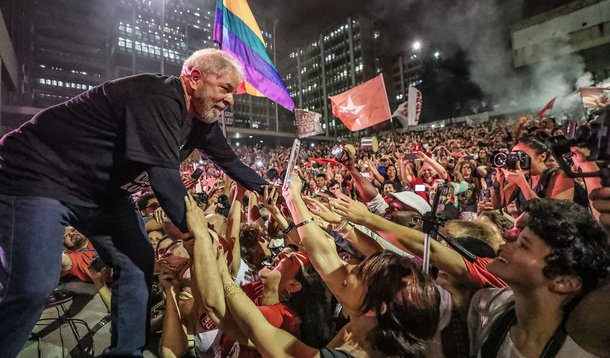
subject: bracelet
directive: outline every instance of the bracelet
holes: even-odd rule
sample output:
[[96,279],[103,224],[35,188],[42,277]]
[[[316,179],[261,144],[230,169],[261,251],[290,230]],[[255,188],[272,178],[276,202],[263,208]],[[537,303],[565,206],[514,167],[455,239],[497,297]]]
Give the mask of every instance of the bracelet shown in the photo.
[[341,232],[349,223],[349,222],[346,218],[342,218],[338,225],[335,227],[334,231],[339,232]]
[[283,234],[284,235],[288,235],[295,227],[293,223],[291,222],[289,222],[289,224],[287,228],[282,230],[281,230]]
[[225,298],[227,298],[234,294],[239,293],[244,293],[240,286],[234,282],[229,282],[231,283],[225,284],[223,285],[223,289]]
[[310,223],[314,222],[314,218],[312,217],[308,219],[303,221],[302,222],[295,225],[295,228],[298,228]]

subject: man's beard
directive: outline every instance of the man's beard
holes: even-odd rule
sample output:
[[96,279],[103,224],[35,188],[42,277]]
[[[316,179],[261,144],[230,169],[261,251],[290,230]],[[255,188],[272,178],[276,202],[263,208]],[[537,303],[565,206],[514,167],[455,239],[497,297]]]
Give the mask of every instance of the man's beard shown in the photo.
[[[215,108],[214,104],[208,95],[205,92],[201,94],[194,93],[191,99],[196,110],[199,118],[202,121],[209,124],[216,122],[219,117],[212,112]],[[202,110],[199,109],[202,108]]]

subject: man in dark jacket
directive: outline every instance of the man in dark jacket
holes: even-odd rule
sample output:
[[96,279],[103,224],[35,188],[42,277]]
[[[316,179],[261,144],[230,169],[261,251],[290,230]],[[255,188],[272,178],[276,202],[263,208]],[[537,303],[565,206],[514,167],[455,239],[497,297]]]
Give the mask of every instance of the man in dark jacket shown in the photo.
[[27,339],[48,297],[58,282],[64,227],[69,224],[90,238],[103,261],[114,268],[114,284],[112,288],[112,344],[104,353],[108,356],[140,356],[145,343],[148,311],[147,306],[153,268],[153,250],[147,239],[140,213],[130,199],[130,194],[150,185],[167,215],[183,232],[187,232],[184,202],[186,190],[180,178],[179,163],[196,149],[221,168],[232,178],[249,190],[257,190],[267,182],[240,161],[227,143],[217,120],[218,116],[234,102],[233,96],[243,76],[239,65],[231,55],[213,49],[203,49],[186,59],[180,77],[148,74],[137,75],[107,82],[63,103],[43,110],[26,123],[0,140],[0,323],[0,357],[14,357]]

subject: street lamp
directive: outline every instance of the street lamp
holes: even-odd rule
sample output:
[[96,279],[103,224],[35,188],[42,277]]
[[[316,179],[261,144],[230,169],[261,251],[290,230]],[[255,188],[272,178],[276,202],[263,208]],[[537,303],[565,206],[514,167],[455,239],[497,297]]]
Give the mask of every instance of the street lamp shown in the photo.
[[412,45],[412,49],[415,51],[419,51],[421,48],[421,42],[419,41],[415,41]]

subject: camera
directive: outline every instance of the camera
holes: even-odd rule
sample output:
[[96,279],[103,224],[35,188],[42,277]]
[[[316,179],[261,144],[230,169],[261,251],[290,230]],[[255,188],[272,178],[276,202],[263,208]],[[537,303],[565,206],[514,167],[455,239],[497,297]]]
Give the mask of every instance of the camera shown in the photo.
[[200,193],[195,193],[193,196],[193,197],[197,204],[202,204],[207,205],[208,203],[208,194],[204,192]]
[[562,155],[570,153],[570,147],[579,147],[589,149],[590,154],[586,159],[590,161],[610,161],[610,148],[609,144],[610,138],[608,118],[610,111],[610,107],[606,107],[601,110],[593,113],[593,115],[597,114],[596,118],[592,120],[587,124],[578,126],[576,122],[568,122],[565,136],[557,136],[547,139],[547,143],[551,148],[554,154]]
[[[550,148],[552,154],[565,174],[572,178],[583,177],[602,177],[602,186],[610,186],[610,168],[608,168],[608,162],[610,162],[610,147],[609,143],[610,139],[609,126],[610,106],[606,106],[602,108],[592,112],[590,118],[594,118],[586,124],[578,126],[575,122],[568,122],[565,136],[557,136],[546,139],[546,143]],[[577,173],[572,170],[569,163],[571,158],[571,147],[577,147],[587,149],[589,153],[586,159],[588,161],[595,161],[599,163],[600,171],[593,173]]]
[[222,194],[218,197],[217,204],[218,204],[217,213],[227,218],[230,210],[231,204],[227,195],[223,194]]
[[492,168],[502,168],[506,167],[507,169],[514,170],[517,168],[517,163],[519,163],[521,169],[526,170],[530,169],[531,164],[531,160],[530,156],[526,153],[522,151],[518,151],[511,153],[506,153],[499,151],[493,151],[490,156],[490,164]]

